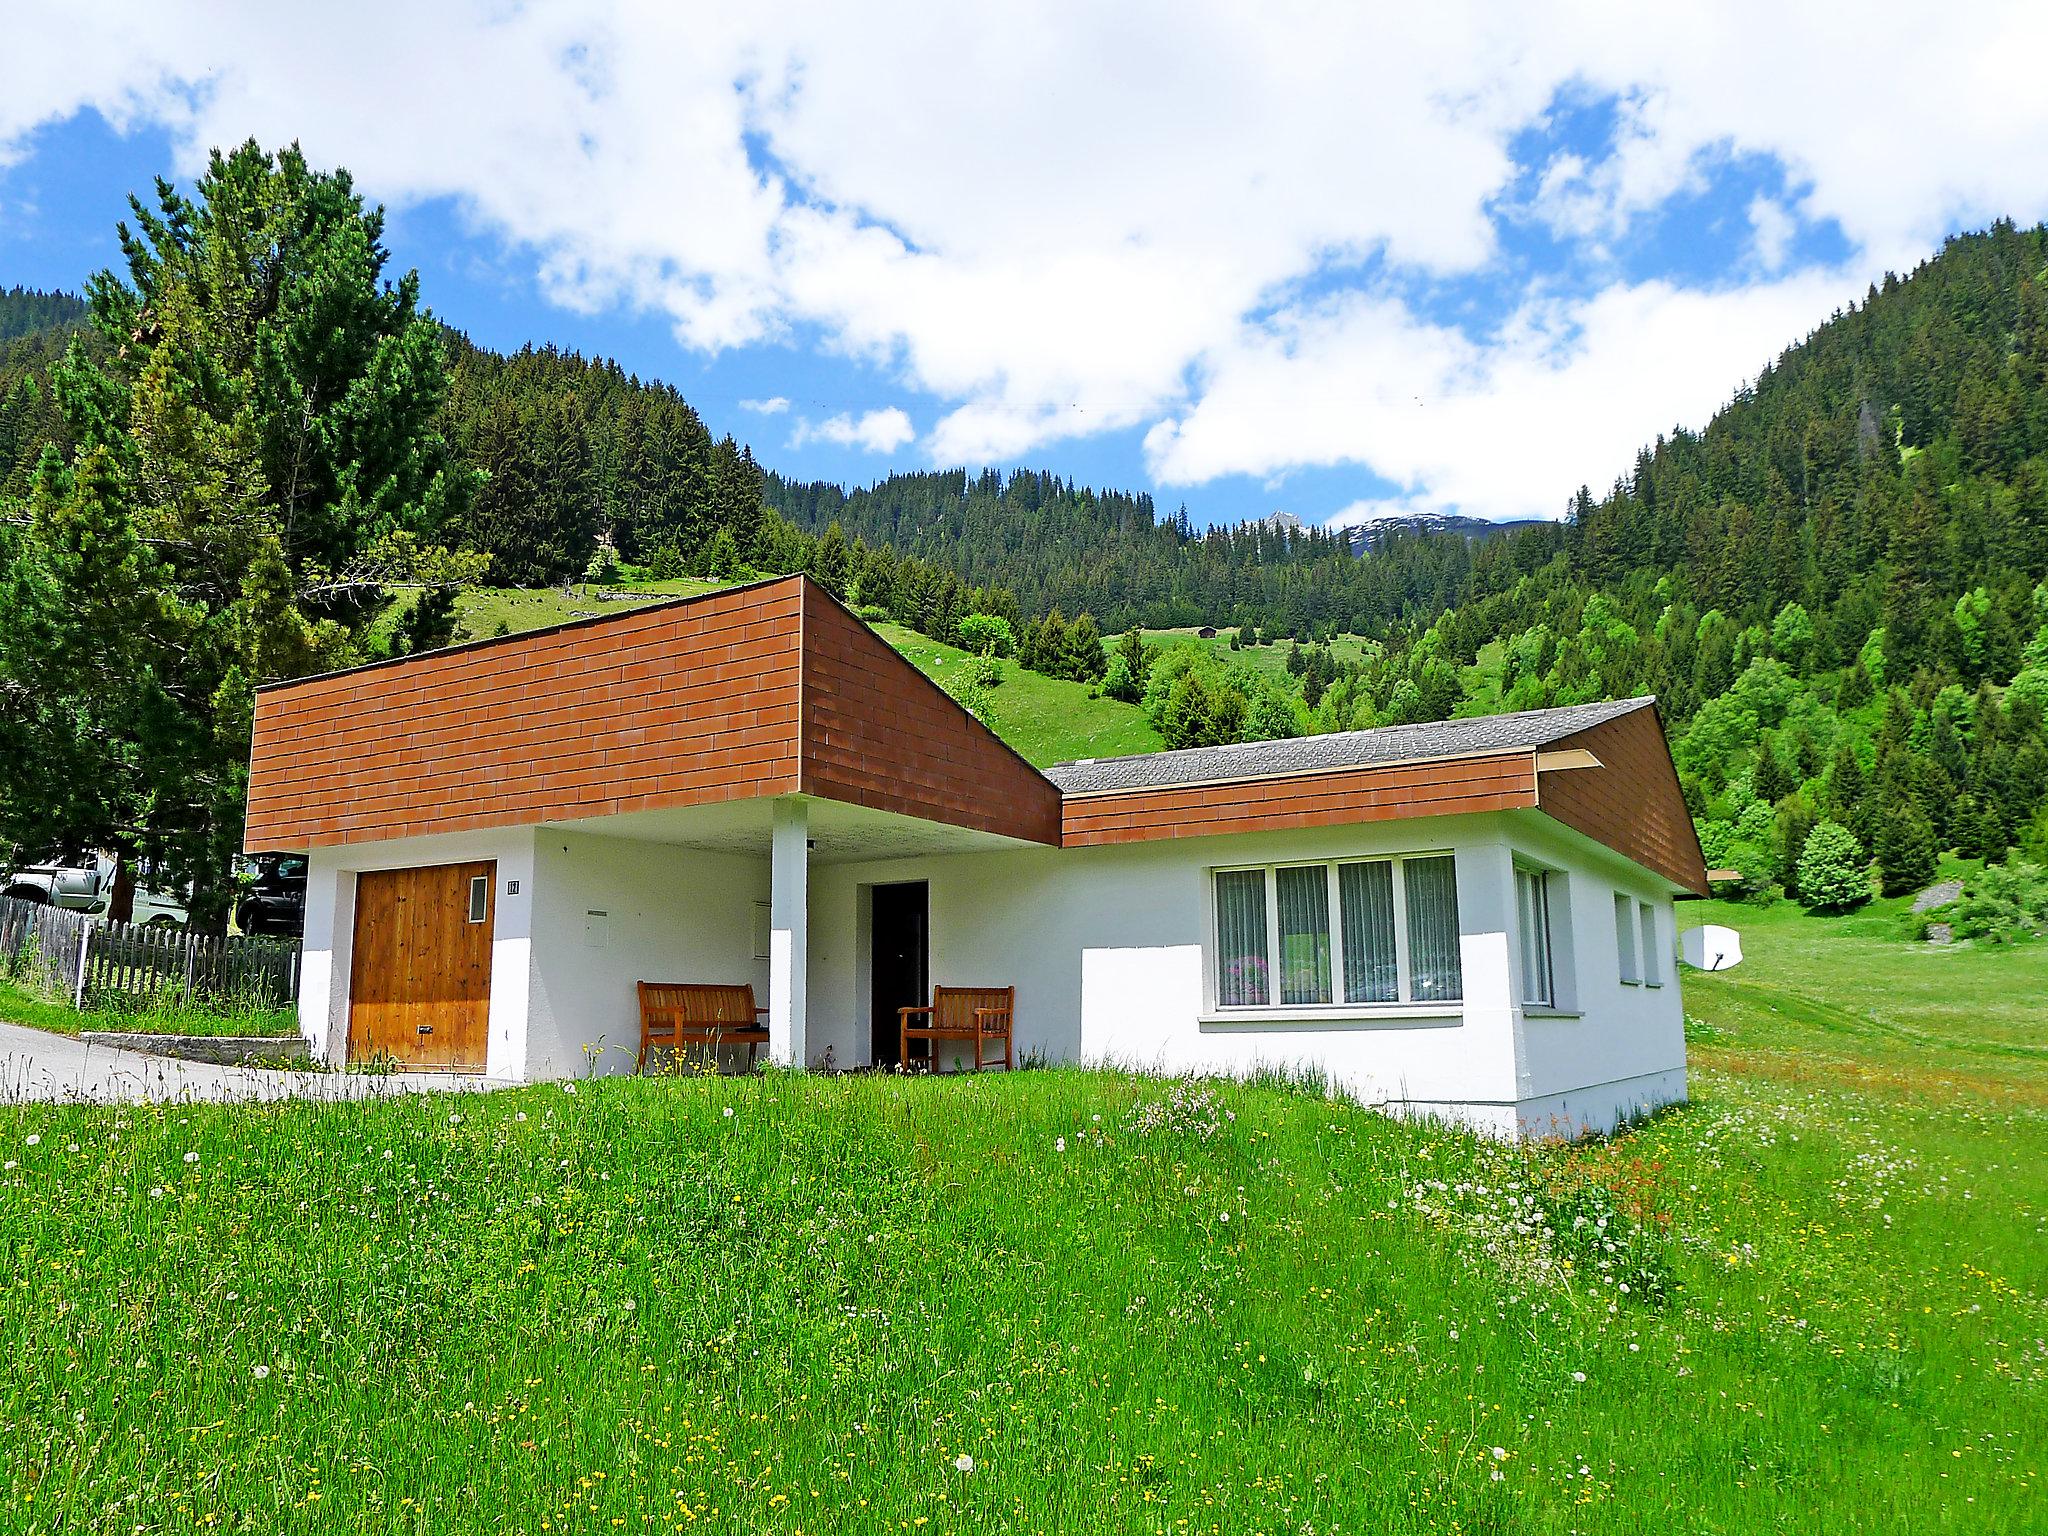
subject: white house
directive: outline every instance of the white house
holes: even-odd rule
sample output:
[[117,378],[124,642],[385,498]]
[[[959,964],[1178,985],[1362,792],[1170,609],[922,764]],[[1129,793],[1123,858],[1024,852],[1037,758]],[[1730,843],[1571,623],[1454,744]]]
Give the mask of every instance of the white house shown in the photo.
[[633,1069],[640,1038],[636,981],[750,983],[767,1002],[772,1057],[824,1069],[890,1065],[899,1059],[898,1011],[938,984],[1015,986],[1016,1049],[1024,1060],[1109,1062],[1167,1072],[1317,1071],[1362,1101],[1517,1136],[1580,1132],[1685,1096],[1673,899],[1704,892],[1704,865],[1650,699],[1032,769],[816,584],[793,577],[265,689],[258,702],[246,845],[310,853],[300,1026],[324,1061],[374,1054],[398,1066],[524,1080]]

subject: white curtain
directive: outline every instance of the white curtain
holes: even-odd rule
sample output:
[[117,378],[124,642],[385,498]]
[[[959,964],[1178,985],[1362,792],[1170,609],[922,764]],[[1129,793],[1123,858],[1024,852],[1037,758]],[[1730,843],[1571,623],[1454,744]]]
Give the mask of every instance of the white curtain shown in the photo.
[[1281,868],[1276,873],[1280,947],[1281,1001],[1285,1004],[1323,1004],[1331,1001],[1330,946],[1327,867],[1320,866]]
[[1523,1002],[1548,1007],[1553,999],[1546,879],[1542,873],[1517,868],[1515,878],[1517,896]]
[[1412,1000],[1428,1002],[1455,1001],[1463,998],[1455,862],[1450,855],[1404,860],[1403,867]]
[[1393,1002],[1399,999],[1397,955],[1391,862],[1342,864],[1339,869],[1345,981],[1345,1002]]
[[1217,999],[1220,1006],[1257,1006],[1270,1004],[1265,877],[1263,870],[1218,872],[1215,877],[1217,937]]

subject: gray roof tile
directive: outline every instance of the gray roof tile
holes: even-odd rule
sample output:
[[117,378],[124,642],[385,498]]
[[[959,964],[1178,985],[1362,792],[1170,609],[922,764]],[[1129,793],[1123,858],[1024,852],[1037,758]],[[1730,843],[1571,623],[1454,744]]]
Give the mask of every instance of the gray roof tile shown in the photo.
[[1655,703],[1648,695],[1625,700],[1304,737],[1061,763],[1044,772],[1067,795],[1204,783],[1353,768],[1385,762],[1458,758],[1501,751],[1536,748]]

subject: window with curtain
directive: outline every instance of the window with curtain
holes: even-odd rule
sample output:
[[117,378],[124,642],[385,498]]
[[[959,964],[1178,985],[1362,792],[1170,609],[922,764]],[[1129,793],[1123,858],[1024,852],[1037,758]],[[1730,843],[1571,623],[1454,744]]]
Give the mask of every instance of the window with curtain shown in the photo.
[[1462,985],[1455,863],[1448,853],[1376,860],[1215,871],[1215,993],[1218,1007],[1326,1007],[1335,1003],[1378,1004],[1460,1001]]
[[1642,974],[1638,967],[1636,942],[1637,920],[1634,903],[1625,894],[1615,893],[1614,909],[1620,981],[1629,984],[1639,982]]
[[1327,868],[1322,866],[1296,866],[1275,870],[1278,916],[1280,1001],[1286,1005],[1313,1005],[1331,1002],[1330,970],[1331,946]]
[[1642,950],[1642,975],[1649,986],[1662,986],[1663,979],[1655,907],[1643,902],[1639,907]]
[[1270,999],[1265,871],[1219,871],[1215,881],[1217,948],[1217,1000],[1222,1007],[1265,1005]]
[[1339,865],[1340,906],[1342,910],[1345,965],[1345,1002],[1390,1003],[1399,1001],[1400,989],[1393,888],[1393,864],[1387,861]]
[[1462,976],[1458,925],[1454,859],[1449,855],[1403,860],[1412,999],[1419,1001],[1448,1001],[1462,998]]
[[1522,1001],[1530,1006],[1554,1006],[1555,997],[1549,914],[1547,873],[1516,866],[1515,880]]

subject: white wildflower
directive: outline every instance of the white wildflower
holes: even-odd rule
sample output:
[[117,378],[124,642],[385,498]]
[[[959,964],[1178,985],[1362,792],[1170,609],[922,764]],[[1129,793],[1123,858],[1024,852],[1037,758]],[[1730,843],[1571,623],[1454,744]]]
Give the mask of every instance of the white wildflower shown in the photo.
[[200,1154],[196,1151],[189,1151],[184,1154],[183,1160],[186,1164],[197,1164],[200,1160]]
[[964,1452],[955,1458],[953,1464],[956,1470],[964,1474],[970,1474],[975,1471],[976,1463],[972,1456]]
[[1065,1137],[1056,1138],[1055,1147],[1056,1152],[1063,1154],[1068,1148]]
[[267,1365],[257,1364],[252,1369],[253,1378],[259,1381],[267,1379],[271,1372]]
[[41,1138],[39,1134],[30,1134],[25,1139],[25,1145],[29,1147],[34,1147],[40,1144]]

